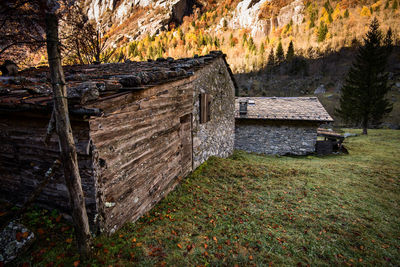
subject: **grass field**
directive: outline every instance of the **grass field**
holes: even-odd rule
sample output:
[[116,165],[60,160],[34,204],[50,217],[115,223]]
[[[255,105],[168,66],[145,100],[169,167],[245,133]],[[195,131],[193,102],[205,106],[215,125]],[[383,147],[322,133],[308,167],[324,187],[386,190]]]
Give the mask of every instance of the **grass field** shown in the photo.
[[200,167],[152,210],[135,223],[127,225],[110,237],[100,236],[94,240],[93,254],[87,262],[78,262],[79,257],[75,249],[72,230],[55,212],[33,210],[23,218],[37,233],[38,239],[33,247],[18,263],[28,262],[40,266],[57,266],[61,263],[67,266],[104,266],[141,266],[160,265],[187,266],[210,265],[214,266],[281,265],[400,265],[400,131],[384,130],[369,130],[369,136],[350,137],[345,143],[350,155],[291,157],[263,156],[239,152],[227,159],[212,158]]

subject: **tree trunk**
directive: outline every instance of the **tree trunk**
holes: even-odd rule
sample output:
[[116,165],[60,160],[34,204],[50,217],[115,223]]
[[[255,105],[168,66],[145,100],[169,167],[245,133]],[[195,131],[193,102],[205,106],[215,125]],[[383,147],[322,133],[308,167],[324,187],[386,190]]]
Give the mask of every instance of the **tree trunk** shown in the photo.
[[366,119],[364,118],[362,122],[362,126],[363,130],[362,134],[365,135],[369,134],[368,133],[367,131],[368,125],[368,119]]
[[72,129],[69,121],[66,86],[63,70],[61,64],[61,59],[59,47],[58,28],[58,19],[54,13],[46,13],[45,21],[46,26],[47,49],[53,93],[56,127],[56,131],[59,137],[61,153],[61,160],[63,167],[66,184],[69,192],[70,204],[72,210],[72,214],[79,251],[84,256],[88,254],[90,247],[90,233],[84,198],[78,166],[76,149],[72,133]]

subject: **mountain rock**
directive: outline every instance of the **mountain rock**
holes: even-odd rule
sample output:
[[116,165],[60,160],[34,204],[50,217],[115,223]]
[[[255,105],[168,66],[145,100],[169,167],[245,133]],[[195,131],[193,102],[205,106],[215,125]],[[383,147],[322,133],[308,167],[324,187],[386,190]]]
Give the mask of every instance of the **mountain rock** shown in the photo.
[[259,34],[265,34],[269,30],[266,26],[265,21],[259,20],[258,16],[261,8],[264,3],[269,0],[262,0],[257,2],[253,0],[244,0],[238,4],[234,12],[232,20],[230,22],[229,26],[234,29],[245,28],[251,28],[252,30],[251,35],[255,36]]
[[244,0],[238,4],[234,12],[231,20],[229,26],[234,29],[247,28],[251,29],[251,34],[253,37],[258,36],[264,36],[273,30],[274,27],[280,27],[284,26],[292,21],[296,25],[303,23],[305,6],[302,0],[296,0],[288,5],[281,8],[277,16],[266,19],[261,19],[262,6],[271,0]]
[[278,27],[282,27],[288,24],[289,24],[292,20],[294,25],[298,25],[302,23],[304,18],[304,12],[305,8],[304,4],[302,0],[298,0],[294,1],[290,4],[286,6],[281,9],[277,18],[278,23]]
[[[186,15],[190,8],[190,0],[119,0],[85,0],[84,5],[88,18],[97,22],[103,29],[107,30],[114,24],[119,25],[129,18],[134,11],[144,7],[147,11],[144,16],[136,18],[138,22],[138,26],[144,34],[155,34],[161,30],[165,30],[170,22],[174,22],[181,23],[184,15]],[[152,19],[145,19],[149,17]]]

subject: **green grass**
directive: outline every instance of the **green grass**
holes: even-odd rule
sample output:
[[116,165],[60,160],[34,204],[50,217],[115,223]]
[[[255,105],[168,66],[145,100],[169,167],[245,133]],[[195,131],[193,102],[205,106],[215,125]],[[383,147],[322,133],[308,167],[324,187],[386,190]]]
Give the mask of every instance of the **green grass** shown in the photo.
[[[213,265],[303,265],[400,265],[400,131],[386,130],[370,130],[369,135],[349,138],[344,142],[351,154],[343,155],[292,157],[264,156],[239,152],[227,159],[211,158],[186,179],[171,193],[152,210],[135,223],[128,224],[111,236],[100,236],[94,240],[93,254],[88,261],[80,264],[123,266],[171,265],[176,266]],[[66,226],[64,221],[54,223],[58,215],[34,210],[24,218],[35,229],[44,229],[33,248],[19,262],[30,262],[34,265],[45,266],[50,263],[56,265],[60,263],[70,266],[79,258],[74,245],[67,242],[73,236],[71,229],[60,231]]]

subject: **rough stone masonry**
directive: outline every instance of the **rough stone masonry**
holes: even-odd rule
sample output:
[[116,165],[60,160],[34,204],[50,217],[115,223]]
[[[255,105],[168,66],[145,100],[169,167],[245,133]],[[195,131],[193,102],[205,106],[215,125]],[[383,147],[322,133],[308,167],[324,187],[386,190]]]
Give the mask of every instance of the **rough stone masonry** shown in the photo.
[[305,155],[314,152],[317,138],[317,131],[318,125],[314,124],[300,123],[287,123],[271,122],[243,121],[237,120],[236,122],[235,139],[235,149],[258,153],[283,155],[287,154],[300,155]]

